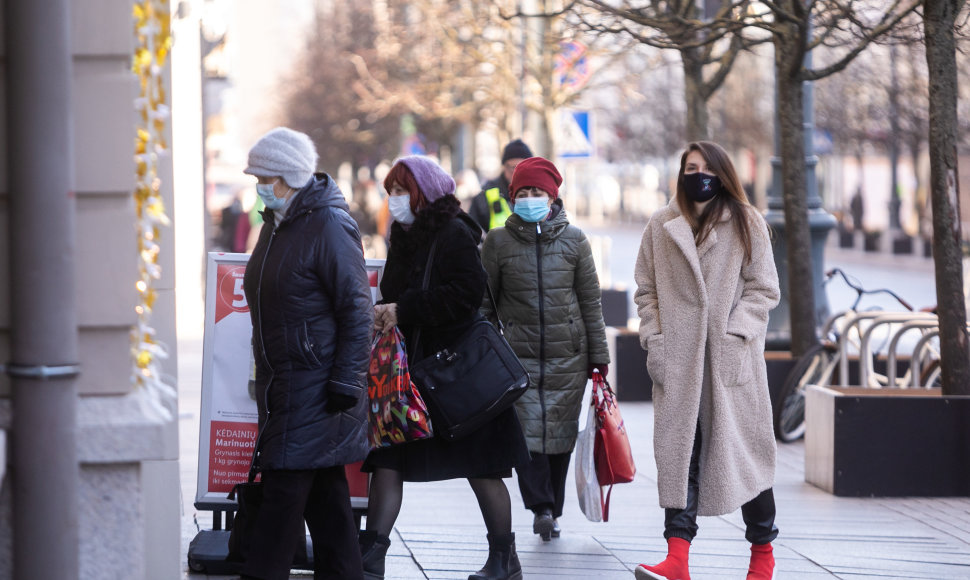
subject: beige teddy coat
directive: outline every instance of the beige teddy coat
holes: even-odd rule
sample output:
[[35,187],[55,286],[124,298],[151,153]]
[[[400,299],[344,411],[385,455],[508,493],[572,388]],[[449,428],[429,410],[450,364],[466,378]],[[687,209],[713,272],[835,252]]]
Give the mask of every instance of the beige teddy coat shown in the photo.
[[699,516],[713,516],[732,512],[774,484],[776,446],[772,428],[772,413],[763,353],[768,314],[780,298],[767,223],[753,208],[748,208],[752,249],[751,261],[745,264],[743,247],[727,212],[702,244],[697,247],[692,230],[674,200],[653,215],[644,232],[634,274],[638,287],[634,297],[641,323],[639,331],[641,344],[648,352],[647,369],[653,381],[654,441],[660,507],[682,509],[686,506],[688,470],[696,426],[700,425],[702,440],[699,462]]

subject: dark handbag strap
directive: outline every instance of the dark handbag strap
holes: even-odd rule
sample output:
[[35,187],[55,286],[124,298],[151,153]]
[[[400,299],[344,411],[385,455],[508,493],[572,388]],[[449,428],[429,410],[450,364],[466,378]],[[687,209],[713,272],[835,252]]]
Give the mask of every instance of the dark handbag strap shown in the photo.
[[492,291],[490,286],[490,282],[486,279],[486,289],[489,300],[495,313],[495,318],[498,324],[498,329],[500,334],[504,337],[504,325],[501,320],[500,314]]
[[[438,239],[437,234],[433,240],[428,256],[422,284],[422,291],[427,290],[430,279],[430,273],[437,247]],[[496,319],[498,322],[498,330],[504,337],[504,325],[499,316],[497,305],[488,280],[486,280],[486,291],[493,308],[496,314]],[[420,344],[421,326],[418,325],[413,337],[413,341],[415,349],[415,356],[418,360],[421,358],[418,354],[418,349]]]
[[[258,429],[257,437],[254,446],[253,454],[251,460],[248,478],[248,483],[254,483],[257,472],[257,460],[261,444],[263,432],[265,428],[265,423],[262,428]],[[271,378],[267,391],[273,382],[273,378]],[[266,401],[268,408],[268,395]]]
[[[255,483],[255,479],[257,472],[256,466],[258,454],[261,442],[261,438],[263,433],[263,429],[260,429],[258,432],[250,465],[247,482],[251,485]],[[237,498],[237,492],[243,484],[235,484],[228,495],[228,499],[235,500],[241,504],[241,497]]]
[[[428,285],[429,285],[431,269],[438,242],[437,234],[433,240],[427,259],[422,284],[422,291],[427,290]],[[422,326],[418,325],[413,336],[413,340],[415,359],[420,360],[420,356],[418,353],[420,343],[421,327]]]
[[253,455],[251,460],[248,477],[248,483],[253,484],[257,473],[256,464],[261,442],[261,438],[263,433],[263,429],[259,429],[254,447]]

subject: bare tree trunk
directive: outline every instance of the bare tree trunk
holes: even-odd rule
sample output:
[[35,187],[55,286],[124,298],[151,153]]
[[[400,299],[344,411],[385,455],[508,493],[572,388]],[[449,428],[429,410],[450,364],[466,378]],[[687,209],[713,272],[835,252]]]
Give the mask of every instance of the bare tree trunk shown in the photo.
[[[550,49],[545,40],[550,31],[550,20],[546,17],[532,17],[526,24],[529,34],[525,56],[540,89],[539,101],[528,114],[527,126],[523,128],[523,134],[529,135],[531,148],[536,155],[552,159],[555,154],[553,136],[555,125],[553,94],[555,51]],[[539,13],[547,13],[555,9],[555,3],[550,0],[542,0],[538,7]]]
[[781,168],[785,223],[786,253],[787,262],[791,333],[791,349],[794,356],[800,356],[818,342],[816,328],[814,285],[812,272],[811,235],[808,218],[805,162],[804,125],[802,82],[798,75],[792,75],[791,71],[799,69],[788,64],[794,61],[801,62],[801,55],[792,54],[793,48],[776,42],[776,79],[778,95],[778,118],[780,133]]
[[954,30],[955,20],[964,2],[960,0],[924,0],[924,17],[926,52],[929,76],[929,116],[930,188],[932,193],[933,239],[942,369],[942,389],[944,395],[970,395],[970,353],[966,325],[966,310],[962,284],[963,278],[957,154],[957,83]]
[[919,169],[920,153],[920,147],[921,143],[918,139],[914,139],[910,145],[911,162],[913,168],[915,183],[913,204],[915,213],[917,220],[917,238],[922,239],[930,233],[925,231],[924,227],[927,206],[925,193],[923,193],[924,187]]
[[687,121],[686,126],[686,138],[690,142],[709,139],[708,126],[709,117],[706,98],[703,94],[702,88],[704,84],[703,71],[703,64],[696,55],[697,49],[685,49],[680,51],[683,64]]

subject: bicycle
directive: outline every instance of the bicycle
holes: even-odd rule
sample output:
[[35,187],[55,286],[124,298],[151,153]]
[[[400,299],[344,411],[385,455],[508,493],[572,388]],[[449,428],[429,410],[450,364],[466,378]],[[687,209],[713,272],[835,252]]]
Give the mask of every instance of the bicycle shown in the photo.
[[[808,385],[828,386],[837,368],[840,372],[840,382],[847,382],[849,349],[854,348],[858,353],[860,338],[863,334],[861,326],[887,314],[882,311],[869,311],[859,312],[858,307],[863,297],[879,294],[889,295],[906,309],[907,316],[901,316],[900,320],[910,317],[922,318],[908,302],[891,290],[885,288],[872,290],[865,289],[859,282],[852,279],[842,269],[836,268],[827,272],[822,288],[838,275],[847,286],[856,292],[856,298],[849,309],[831,316],[822,328],[822,340],[802,355],[787,376],[773,403],[773,419],[776,437],[784,443],[793,442],[801,438],[805,431],[805,390]],[[873,386],[885,386],[889,380],[884,376],[876,375],[875,380],[881,383]],[[911,379],[909,369],[897,384],[903,384]],[[931,362],[925,369],[935,368]]]

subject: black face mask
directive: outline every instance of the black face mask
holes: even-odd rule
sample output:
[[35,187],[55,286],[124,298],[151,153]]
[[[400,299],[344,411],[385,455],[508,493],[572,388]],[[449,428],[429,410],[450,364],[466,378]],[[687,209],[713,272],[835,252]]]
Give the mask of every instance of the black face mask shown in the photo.
[[684,191],[689,199],[694,202],[704,202],[711,199],[720,193],[722,189],[722,185],[718,176],[698,172],[697,173],[685,174],[683,178]]

